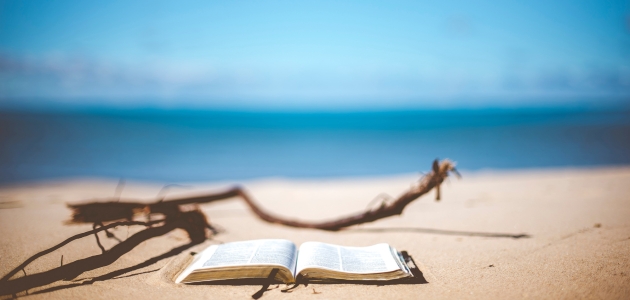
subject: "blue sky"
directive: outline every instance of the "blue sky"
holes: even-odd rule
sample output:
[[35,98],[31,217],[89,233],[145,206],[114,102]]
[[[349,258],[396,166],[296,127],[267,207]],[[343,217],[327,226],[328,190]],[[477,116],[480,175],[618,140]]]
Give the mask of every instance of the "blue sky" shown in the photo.
[[333,108],[466,107],[592,104],[630,102],[630,6],[628,1],[379,1],[183,1],[1,1],[0,12],[0,103],[7,105],[25,103],[36,106],[55,104],[80,105],[184,107],[246,107]]

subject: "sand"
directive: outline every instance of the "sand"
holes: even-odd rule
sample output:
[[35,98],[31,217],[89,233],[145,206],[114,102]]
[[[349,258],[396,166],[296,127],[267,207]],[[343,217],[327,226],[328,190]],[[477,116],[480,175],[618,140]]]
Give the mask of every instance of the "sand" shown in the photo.
[[[452,179],[443,186],[442,201],[436,202],[430,194],[409,205],[403,215],[359,226],[337,233],[289,228],[260,221],[237,199],[201,206],[211,222],[225,231],[211,240],[149,265],[91,285],[77,285],[80,281],[130,267],[187,243],[186,233],[180,230],[146,241],[110,265],[80,275],[72,281],[62,281],[29,290],[29,298],[65,299],[72,298],[122,298],[155,299],[190,298],[234,298],[249,299],[262,286],[196,285],[175,285],[171,279],[194,250],[198,251],[214,243],[266,238],[286,238],[298,244],[308,241],[318,241],[351,246],[365,246],[384,242],[407,252],[414,258],[428,283],[408,285],[311,284],[293,289],[291,293],[282,293],[275,285],[263,295],[263,299],[281,298],[294,299],[364,298],[369,299],[461,298],[492,299],[523,298],[550,299],[583,298],[630,299],[630,167],[611,168],[492,171],[465,173],[462,180]],[[7,186],[0,188],[0,269],[2,276],[33,254],[58,243],[71,235],[92,229],[90,225],[65,225],[71,214],[64,203],[113,195],[117,180],[81,179]],[[417,178],[414,174],[377,178],[354,178],[319,180],[291,180],[278,178],[241,182],[263,206],[279,214],[307,220],[323,220],[361,210],[379,193],[400,194]],[[36,261],[24,269],[28,275],[59,267],[62,254],[64,264],[101,253],[92,236],[74,242]],[[155,197],[162,185],[143,182],[127,182],[122,197]],[[190,195],[221,190],[232,183],[219,182],[172,189],[169,196]],[[113,231],[121,239],[140,231],[142,227],[122,228]],[[113,247],[117,241],[103,238],[105,248]],[[530,237],[515,238],[524,233]],[[32,295],[46,289],[46,293]]]

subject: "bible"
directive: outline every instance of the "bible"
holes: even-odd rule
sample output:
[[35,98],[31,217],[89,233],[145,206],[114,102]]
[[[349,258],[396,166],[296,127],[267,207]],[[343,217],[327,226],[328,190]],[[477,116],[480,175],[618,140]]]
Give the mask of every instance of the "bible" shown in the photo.
[[305,242],[299,248],[291,241],[280,239],[264,239],[248,241],[235,242],[218,245],[212,245],[194,256],[189,265],[180,272],[175,281],[179,283],[189,283],[207,281],[241,279],[262,279],[266,278],[285,283],[295,283],[298,278],[313,281],[328,281],[359,280],[382,281],[414,277],[401,254],[394,248],[384,243],[366,247],[349,247],[317,242]]

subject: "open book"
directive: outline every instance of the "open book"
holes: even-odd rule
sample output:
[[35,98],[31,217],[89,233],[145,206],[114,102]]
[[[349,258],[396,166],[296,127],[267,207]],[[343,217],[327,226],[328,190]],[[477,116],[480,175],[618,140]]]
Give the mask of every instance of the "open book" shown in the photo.
[[388,280],[413,277],[400,253],[385,243],[366,247],[347,247],[317,242],[305,242],[298,248],[291,241],[279,239],[263,239],[214,245],[195,255],[191,263],[176,277],[176,283],[187,283],[204,281],[253,278],[270,278],[286,283],[294,283],[298,277],[314,280]]

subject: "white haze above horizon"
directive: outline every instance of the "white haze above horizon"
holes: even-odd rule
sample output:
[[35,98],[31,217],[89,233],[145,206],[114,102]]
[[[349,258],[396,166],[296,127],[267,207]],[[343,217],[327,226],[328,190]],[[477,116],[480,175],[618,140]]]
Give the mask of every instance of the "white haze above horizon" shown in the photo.
[[340,3],[334,1],[294,2],[289,1],[212,3],[204,1],[109,1],[102,3],[90,1],[3,1],[0,6],[0,107],[24,105],[35,108],[58,104],[73,106],[90,105],[114,106],[285,108],[328,108],[473,107],[551,105],[557,106],[621,104],[630,103],[630,7],[627,1],[462,1],[436,3],[409,1],[355,1]]

